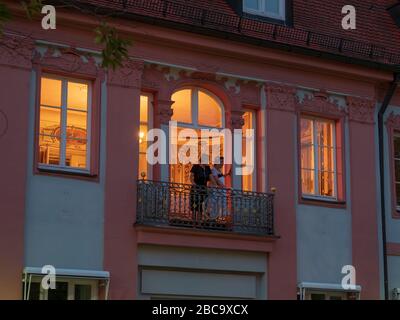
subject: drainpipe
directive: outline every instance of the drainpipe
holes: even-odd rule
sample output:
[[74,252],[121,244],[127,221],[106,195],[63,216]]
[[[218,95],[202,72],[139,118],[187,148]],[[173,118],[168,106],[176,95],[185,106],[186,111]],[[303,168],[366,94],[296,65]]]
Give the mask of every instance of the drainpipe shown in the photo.
[[381,212],[382,239],[383,250],[384,288],[385,300],[389,299],[388,271],[387,257],[386,238],[386,217],[385,194],[385,187],[384,154],[384,115],[387,109],[394,94],[400,80],[400,76],[399,72],[394,74],[394,79],[389,88],[386,94],[378,113],[379,146],[379,154],[380,176],[380,190]]

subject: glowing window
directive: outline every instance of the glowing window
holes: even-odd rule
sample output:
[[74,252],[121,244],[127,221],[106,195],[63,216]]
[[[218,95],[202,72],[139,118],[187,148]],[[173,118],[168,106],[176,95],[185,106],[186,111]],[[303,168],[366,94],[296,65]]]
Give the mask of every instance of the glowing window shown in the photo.
[[223,110],[222,105],[216,97],[206,91],[195,88],[191,89],[185,89],[178,91],[172,95],[172,101],[174,101],[172,106],[173,112],[172,120],[176,121],[183,124],[190,124],[196,126],[219,128],[223,127]]
[[151,97],[143,94],[140,98],[140,119],[139,142],[139,154],[138,173],[139,179],[144,179],[142,178],[151,179],[151,170],[150,170],[146,155],[147,153],[148,143],[146,138],[148,132],[151,128],[151,110],[150,105],[151,101]]
[[39,134],[39,162],[42,167],[49,166],[59,168],[89,170],[90,121],[88,121],[90,112],[89,93],[89,84],[81,81],[62,78],[54,78],[49,76],[45,76],[41,78]]
[[301,177],[302,191],[303,195],[330,197],[335,198],[337,194],[336,179],[337,181],[336,158],[335,129],[335,122],[327,120],[308,118],[301,118]]
[[[255,130],[255,113],[252,111],[246,111],[243,116],[244,124],[242,128],[242,150],[243,164],[248,167],[255,166],[255,148],[254,143],[250,143],[247,140],[248,135],[251,134],[249,130]],[[252,173],[242,175],[242,189],[245,191],[255,191],[255,171],[254,168]],[[255,132],[253,131],[253,135]]]

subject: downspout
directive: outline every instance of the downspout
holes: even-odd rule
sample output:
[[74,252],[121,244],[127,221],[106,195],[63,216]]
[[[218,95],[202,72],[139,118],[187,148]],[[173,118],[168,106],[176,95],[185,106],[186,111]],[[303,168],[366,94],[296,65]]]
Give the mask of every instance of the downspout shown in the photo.
[[382,242],[383,250],[383,261],[384,283],[384,290],[385,300],[389,299],[388,271],[387,253],[386,242],[387,242],[386,235],[386,217],[385,194],[385,188],[384,153],[384,115],[397,88],[400,77],[399,73],[394,73],[394,79],[389,88],[386,94],[378,113],[379,146],[379,155],[380,177],[380,191],[381,213]]

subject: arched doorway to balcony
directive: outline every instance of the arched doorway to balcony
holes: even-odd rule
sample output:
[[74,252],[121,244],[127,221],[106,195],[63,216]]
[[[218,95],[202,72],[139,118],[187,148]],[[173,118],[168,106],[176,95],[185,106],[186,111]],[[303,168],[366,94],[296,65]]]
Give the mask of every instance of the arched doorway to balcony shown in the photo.
[[[225,128],[225,109],[223,104],[219,98],[209,91],[198,87],[184,87],[174,92],[171,99],[174,102],[172,106],[173,110],[173,115],[171,120],[177,122],[178,129],[178,133],[185,129],[189,128],[195,130],[198,136],[199,155],[208,150],[210,163],[214,160],[215,154],[215,148],[213,154],[213,144],[219,144],[219,155],[224,155],[223,145],[224,143],[222,136],[216,137],[202,137],[201,132],[202,129],[216,129],[220,130]],[[190,171],[192,164],[183,164],[179,163],[170,165],[170,182],[190,184]],[[177,150],[180,150],[180,147],[187,141],[178,141]]]

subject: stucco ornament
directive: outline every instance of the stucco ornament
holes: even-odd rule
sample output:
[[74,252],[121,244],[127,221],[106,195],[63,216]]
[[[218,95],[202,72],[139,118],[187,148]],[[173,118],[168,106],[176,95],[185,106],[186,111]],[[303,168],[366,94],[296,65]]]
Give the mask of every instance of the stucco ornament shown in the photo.
[[32,65],[32,61],[34,50],[34,44],[32,39],[25,37],[14,35],[4,35],[0,39],[0,65],[6,65],[21,68],[31,69]]
[[393,112],[391,112],[387,119],[386,123],[387,127],[391,128],[395,130],[400,130],[400,115]]
[[299,111],[317,113],[317,114],[333,116],[338,117],[346,115],[346,109],[339,106],[336,100],[331,100],[328,95],[326,91],[322,90],[311,95],[305,95],[301,102],[298,97],[296,102],[296,106]]
[[109,84],[123,87],[140,88],[142,80],[142,74],[144,67],[143,61],[135,60],[131,60],[124,62],[123,66],[119,68],[114,71],[109,69],[108,76],[108,82]]
[[346,98],[348,106],[349,120],[367,124],[374,124],[375,122],[374,118],[375,114],[375,101],[370,99],[357,97],[348,97]]
[[36,47],[34,58],[33,60],[34,64],[39,65],[47,69],[79,74],[95,77],[102,76],[104,75],[104,71],[99,65],[94,56],[88,53],[72,48],[48,47]]
[[286,85],[274,84],[267,84],[265,89],[267,96],[267,107],[270,109],[285,111],[291,112],[295,111],[295,88]]

